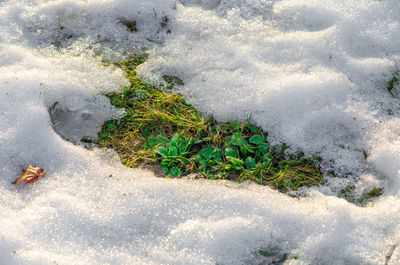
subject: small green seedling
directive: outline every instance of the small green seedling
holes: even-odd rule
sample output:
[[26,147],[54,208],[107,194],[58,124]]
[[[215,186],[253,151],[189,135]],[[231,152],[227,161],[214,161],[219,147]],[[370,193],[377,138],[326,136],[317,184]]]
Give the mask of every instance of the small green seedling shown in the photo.
[[53,117],[52,116],[54,111],[59,103],[57,100],[48,110],[50,117],[51,120],[53,120]]
[[157,147],[154,152],[160,156],[160,164],[162,169],[166,172],[168,177],[178,177],[182,174],[182,170],[188,169],[192,169],[193,163],[189,158],[190,150],[194,142],[193,137],[186,138],[181,135],[177,133],[170,140],[166,141],[164,137],[160,136],[157,138],[150,138],[150,143],[148,143],[148,146],[153,147]]
[[102,57],[102,63],[106,66],[108,66],[110,64],[110,60],[109,60],[105,51],[104,50]]

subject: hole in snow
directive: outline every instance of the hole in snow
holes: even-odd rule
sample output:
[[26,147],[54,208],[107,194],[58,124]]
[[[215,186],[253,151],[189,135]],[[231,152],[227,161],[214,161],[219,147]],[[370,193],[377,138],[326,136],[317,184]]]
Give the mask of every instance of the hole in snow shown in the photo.
[[75,144],[82,144],[87,148],[92,144],[97,144],[97,134],[103,123],[107,120],[118,117],[124,112],[111,106],[106,97],[99,95],[95,95],[91,98],[86,98],[78,96],[68,96],[58,101],[55,101],[49,108],[49,112],[53,128],[62,138]]

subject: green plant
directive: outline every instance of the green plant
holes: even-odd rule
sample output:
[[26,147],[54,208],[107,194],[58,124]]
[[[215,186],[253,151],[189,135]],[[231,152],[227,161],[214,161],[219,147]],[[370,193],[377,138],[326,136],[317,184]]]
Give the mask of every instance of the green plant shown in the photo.
[[355,204],[359,206],[364,206],[373,199],[382,195],[383,193],[383,189],[381,188],[377,188],[375,187],[368,191],[364,191],[362,195],[355,196],[354,192],[356,189],[355,185],[351,183],[348,183],[348,184],[345,188],[340,191],[339,196],[345,199],[350,202]]
[[120,23],[127,27],[127,29],[131,32],[136,32],[137,30],[137,22],[135,21],[124,20],[120,20]]
[[59,103],[57,100],[50,108],[49,106],[48,113],[49,111],[50,120],[53,120],[53,116],[52,116],[54,111]]
[[106,66],[108,66],[110,63],[110,61],[107,57],[107,55],[105,51],[104,50],[102,57],[102,63]]
[[346,187],[340,191],[339,196],[340,197],[345,199],[350,202],[355,203],[356,203],[356,199],[353,194],[353,192],[355,189],[356,188],[354,184],[352,183],[348,183]]
[[177,177],[181,176],[182,172],[182,168],[188,170],[193,170],[194,163],[189,157],[191,148],[194,142],[193,137],[186,138],[177,133],[169,140],[164,136],[150,137],[146,144],[151,148],[155,148],[155,153],[161,157],[160,160],[161,168],[167,172],[167,176],[172,177]]
[[372,189],[368,192],[367,192],[365,196],[367,199],[372,198],[378,197],[382,195],[383,191],[383,189],[381,188],[374,188]]
[[[250,123],[250,118],[244,123],[230,121],[217,123],[212,117],[206,119],[192,106],[184,101],[181,95],[167,92],[137,78],[135,67],[143,62],[144,58],[134,54],[132,58],[117,64],[126,72],[131,85],[122,89],[120,93],[112,93],[107,95],[113,105],[126,110],[126,115],[118,120],[112,120],[105,122],[98,136],[100,146],[112,148],[118,152],[124,164],[131,167],[150,167],[157,165],[166,172],[167,177],[177,177],[191,173],[197,173],[209,179],[229,179],[239,181],[250,180],[263,185],[268,185],[281,191],[285,192],[290,189],[295,190],[302,186],[316,185],[322,181],[322,176],[314,159],[305,157],[302,153],[286,156],[287,145],[283,144],[278,146],[270,146],[263,131]],[[169,86],[184,85],[179,78],[172,76],[164,76]]]
[[395,97],[397,93],[394,90],[396,87],[397,86],[399,85],[399,81],[400,81],[398,77],[398,73],[395,73],[392,78],[392,79],[388,81],[387,87],[386,87],[388,92],[394,97]]
[[163,75],[162,78],[168,85],[167,88],[169,89],[171,89],[176,85],[184,86],[184,82],[179,78],[175,76],[169,75]]
[[[289,257],[288,253],[281,253],[281,252],[277,246],[273,246],[275,247],[265,249],[258,252],[259,255],[264,257],[268,259],[266,260],[269,260],[268,264],[280,265],[285,263]],[[297,259],[299,257],[295,256],[294,255],[293,259]]]

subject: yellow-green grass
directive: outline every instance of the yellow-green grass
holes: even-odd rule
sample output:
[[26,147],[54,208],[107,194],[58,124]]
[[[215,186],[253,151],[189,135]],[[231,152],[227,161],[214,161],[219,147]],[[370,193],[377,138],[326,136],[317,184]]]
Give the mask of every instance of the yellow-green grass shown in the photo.
[[136,67],[143,62],[143,58],[136,56],[134,58],[115,64],[124,70],[131,84],[120,92],[107,95],[113,105],[126,110],[126,115],[121,119],[107,121],[98,135],[98,140],[101,147],[107,147],[116,150],[125,165],[131,167],[148,167],[160,172],[167,177],[180,177],[191,173],[195,173],[209,179],[228,179],[236,181],[250,180],[263,185],[268,185],[283,192],[290,190],[297,190],[299,187],[317,185],[322,182],[323,177],[315,160],[310,158],[305,158],[303,154],[285,155],[286,145],[270,146],[266,138],[267,134],[260,129],[248,122],[216,122],[212,117],[206,118],[192,106],[186,103],[181,95],[169,92],[171,86],[183,84],[181,80],[172,76],[167,76],[163,79],[170,83],[160,89],[139,79],[136,74]]

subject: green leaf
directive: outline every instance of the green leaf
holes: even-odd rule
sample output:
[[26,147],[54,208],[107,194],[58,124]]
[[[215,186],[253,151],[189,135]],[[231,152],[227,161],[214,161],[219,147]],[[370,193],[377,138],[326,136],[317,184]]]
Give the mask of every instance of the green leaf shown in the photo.
[[161,147],[159,148],[155,151],[155,152],[163,157],[168,157],[169,155],[168,149],[166,148]]
[[259,163],[257,163],[256,167],[259,169],[266,169],[267,165],[267,163],[263,162]]
[[241,146],[240,139],[241,141],[241,137],[240,133],[234,133],[231,138],[230,141],[231,144],[239,147]]
[[242,154],[246,156],[248,152],[252,153],[254,152],[249,144],[246,139],[242,138],[242,135],[239,133],[234,133],[230,139],[228,137],[229,144],[239,147]]
[[170,140],[167,137],[160,135],[156,137],[149,137],[149,139],[147,141],[147,145],[152,148],[153,147],[154,147],[160,144],[165,144]]
[[256,163],[255,159],[251,157],[247,157],[245,161],[245,163],[248,169],[251,169],[255,167]]
[[149,134],[149,129],[147,128],[145,128],[142,133],[143,138],[144,137],[147,137]]
[[263,163],[264,162],[268,165],[272,159],[273,158],[269,155],[264,155],[262,159]]
[[261,144],[257,146],[258,149],[262,154],[266,154],[269,150],[270,146],[267,144]]
[[193,137],[191,137],[188,139],[183,138],[179,133],[175,133],[177,134],[174,134],[170,141],[168,142],[167,147],[173,149],[171,148],[176,148],[180,156],[186,156],[189,154],[187,153],[193,145],[194,143]]
[[221,150],[217,148],[215,148],[213,156],[213,160],[219,162],[223,161],[222,160],[223,154]]
[[234,165],[228,164],[226,166],[225,164],[224,170],[229,171],[235,170],[237,168],[233,166]]
[[179,133],[175,133],[172,137],[170,141],[171,144],[177,144],[180,138],[180,134]]
[[251,124],[248,125],[248,126],[251,132],[259,132],[259,129],[253,125]]
[[184,142],[183,140],[183,145],[181,149],[180,147],[180,153],[188,152],[192,146],[194,142],[193,137],[189,137],[191,138],[185,140]]
[[172,162],[168,159],[163,159],[160,164],[162,165],[160,166],[163,166],[167,168],[166,170],[168,170],[168,168],[171,163]]
[[109,133],[117,129],[117,127],[114,123],[110,122],[105,124],[107,134],[108,133]]
[[179,146],[177,142],[173,141],[172,141],[168,143],[167,146],[168,149],[177,149],[175,150],[179,151]]
[[227,147],[225,150],[225,156],[234,157],[239,157],[239,153],[238,152],[235,148]]
[[240,144],[240,149],[242,153],[242,154],[246,156],[247,154],[247,152],[252,153],[254,153],[254,151],[253,151],[251,146],[249,144],[246,139],[241,139],[240,142],[241,146]]
[[236,167],[241,167],[239,168],[243,167],[244,162],[243,161],[243,160],[233,157],[229,156],[226,157],[226,158],[232,165]]
[[160,166],[164,171],[168,171],[170,167],[172,164],[170,160],[168,159],[163,159],[160,164]]
[[203,148],[199,153],[199,155],[205,158],[206,159],[211,159],[213,156],[214,151],[214,147],[205,147],[207,148]]
[[259,254],[265,257],[269,257],[274,256],[277,254],[275,253],[274,253],[267,251],[259,251]]
[[180,168],[176,167],[173,168],[168,171],[167,172],[167,176],[170,177],[177,177],[181,176],[181,172],[182,173]]
[[169,149],[168,150],[169,156],[178,156],[179,152],[178,153],[178,148],[174,147],[173,147]]
[[216,161],[222,161],[222,156],[221,151],[219,148],[215,147],[204,147],[195,158],[198,160],[201,165],[206,166],[211,166],[216,164]]
[[266,143],[266,142],[265,138],[261,135],[258,134],[253,136],[249,139],[249,142],[253,144],[258,145],[262,143]]
[[266,154],[269,150],[270,147],[263,136],[261,135],[255,135],[249,139],[249,142],[257,146],[258,149],[262,154]]

